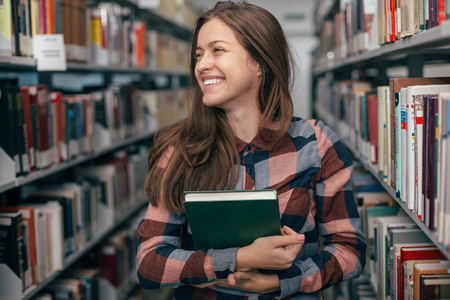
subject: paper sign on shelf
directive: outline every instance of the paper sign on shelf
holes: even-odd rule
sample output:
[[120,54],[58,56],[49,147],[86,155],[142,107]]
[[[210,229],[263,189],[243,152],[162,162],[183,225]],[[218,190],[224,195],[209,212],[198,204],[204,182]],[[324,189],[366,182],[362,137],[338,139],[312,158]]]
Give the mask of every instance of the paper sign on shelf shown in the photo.
[[64,41],[64,36],[61,34],[41,34],[33,36],[34,50],[34,56],[37,61],[37,71],[66,71],[66,61]]
[[147,8],[148,9],[153,9],[158,8],[160,4],[160,0],[138,0],[137,3],[138,7],[142,8],[143,9]]

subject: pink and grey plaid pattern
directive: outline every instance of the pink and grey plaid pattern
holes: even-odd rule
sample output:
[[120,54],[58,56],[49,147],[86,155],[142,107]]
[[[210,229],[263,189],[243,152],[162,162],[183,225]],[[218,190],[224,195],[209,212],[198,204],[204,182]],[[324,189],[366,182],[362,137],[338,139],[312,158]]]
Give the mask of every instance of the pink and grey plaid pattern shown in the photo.
[[[182,213],[171,214],[162,206],[156,207],[149,205],[147,213],[137,229],[140,240],[136,262],[140,283],[144,288],[174,287],[177,299],[322,299],[320,290],[345,279],[350,279],[359,276],[365,265],[366,242],[361,227],[361,223],[351,189],[352,160],[348,152],[329,128],[319,121],[294,118],[288,133],[268,151],[262,149],[268,144],[259,135],[249,144],[237,139],[237,146],[240,153],[240,177],[235,189],[277,189],[281,216],[281,226],[286,225],[300,233],[305,234],[306,242],[292,267],[286,270],[276,272],[280,280],[281,292],[269,294],[257,294],[219,287],[201,289],[191,286],[197,284],[225,278],[235,269],[237,248],[220,250],[212,249],[195,251],[186,216]],[[165,157],[160,160],[159,167],[164,168],[170,158],[171,151],[167,152]],[[323,237],[323,244],[319,245],[318,235]],[[187,240],[186,246],[182,248],[182,239]]]

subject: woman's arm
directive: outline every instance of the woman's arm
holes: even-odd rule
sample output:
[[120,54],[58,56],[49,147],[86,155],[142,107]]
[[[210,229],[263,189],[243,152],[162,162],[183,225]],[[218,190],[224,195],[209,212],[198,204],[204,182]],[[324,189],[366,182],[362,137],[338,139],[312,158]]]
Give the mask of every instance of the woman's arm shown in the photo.
[[[352,160],[348,152],[332,131],[321,122],[310,123],[316,134],[318,151],[320,156],[321,168],[314,180],[314,201],[317,207],[316,224],[320,236],[324,237],[324,248],[318,255],[302,260],[296,260],[290,268],[283,271],[276,272],[279,278],[281,291],[279,298],[298,292],[304,292],[309,293],[317,291],[337,283],[344,279],[354,278],[360,275],[365,265],[366,241],[362,231],[361,222],[353,195],[351,184]],[[304,247],[308,248],[308,241],[306,241]]]
[[139,280],[142,286],[148,289],[164,287],[177,287],[188,284],[195,285],[211,281],[219,278],[226,279],[229,274],[234,271],[237,248],[233,248],[222,250],[209,250],[189,251],[181,249],[181,233],[184,225],[187,221],[186,215],[182,213],[173,214],[167,211],[162,205],[155,207],[150,204],[144,218],[138,228],[139,243],[137,257],[137,271]]

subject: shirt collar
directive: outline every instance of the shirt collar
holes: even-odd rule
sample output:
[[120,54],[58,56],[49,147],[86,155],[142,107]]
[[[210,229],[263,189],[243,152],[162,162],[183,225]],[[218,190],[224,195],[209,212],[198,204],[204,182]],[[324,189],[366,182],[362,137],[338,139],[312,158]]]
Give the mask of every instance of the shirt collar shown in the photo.
[[[263,138],[261,133],[258,133],[252,140],[250,143],[248,143],[242,140],[236,136],[236,144],[238,152],[240,153],[245,150],[246,146],[250,144],[255,147],[255,150],[261,149],[265,149],[270,151],[273,146],[269,149],[270,140],[266,140]],[[274,133],[274,131],[267,128],[263,129],[265,136],[269,136],[270,138],[270,132]]]

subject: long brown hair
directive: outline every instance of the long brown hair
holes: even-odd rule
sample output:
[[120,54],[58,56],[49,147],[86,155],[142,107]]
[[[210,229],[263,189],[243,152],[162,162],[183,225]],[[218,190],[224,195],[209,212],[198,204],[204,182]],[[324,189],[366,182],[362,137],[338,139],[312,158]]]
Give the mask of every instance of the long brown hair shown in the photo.
[[[237,39],[255,61],[260,65],[262,72],[261,84],[258,91],[258,106],[263,115],[258,129],[263,138],[269,142],[268,149],[275,144],[288,130],[293,114],[292,100],[289,92],[293,70],[293,61],[286,38],[278,21],[273,15],[261,7],[243,2],[218,2],[214,8],[202,14],[197,21],[194,27],[190,59],[190,67],[193,80],[193,97],[189,117],[167,128],[160,130],[155,137],[155,144],[147,157],[149,170],[144,188],[151,204],[155,205],[160,201],[171,212],[184,211],[183,192],[187,190],[208,190],[233,189],[239,175],[236,166],[239,160],[235,137],[224,110],[214,107],[207,107],[202,101],[203,93],[195,78],[196,61],[195,56],[199,31],[206,22],[218,18],[227,24],[235,33]],[[159,159],[171,149],[170,160],[164,168],[158,166]],[[273,124],[277,125],[275,131],[263,131]]]

